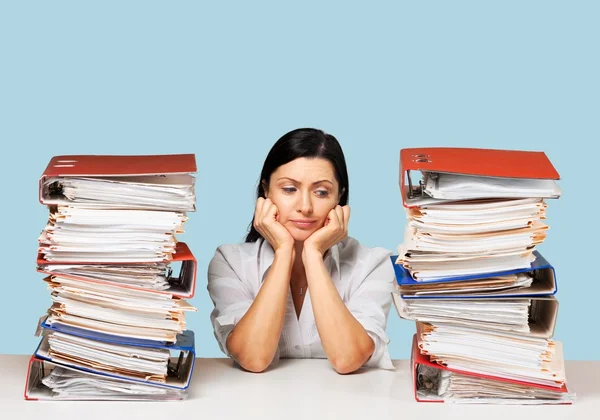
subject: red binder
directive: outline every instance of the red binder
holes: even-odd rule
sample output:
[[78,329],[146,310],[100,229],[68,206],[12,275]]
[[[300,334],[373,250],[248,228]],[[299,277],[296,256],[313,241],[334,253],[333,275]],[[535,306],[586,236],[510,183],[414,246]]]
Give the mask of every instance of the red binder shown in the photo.
[[[44,361],[35,357],[36,356],[31,356],[29,360],[28,365],[26,376],[26,380],[24,392],[24,396],[25,400],[33,401],[37,401],[41,399],[45,399],[43,395],[36,395],[32,390],[32,384],[35,382],[39,383],[46,373],[44,369]],[[47,399],[51,395],[51,391],[47,391]]]
[[43,184],[46,178],[51,177],[93,177],[97,176],[106,177],[133,176],[156,175],[160,174],[169,175],[196,173],[197,169],[194,154],[174,154],[170,155],[66,155],[53,157],[41,177],[39,183],[39,200],[44,205],[47,197],[43,189]]
[[544,152],[472,148],[428,147],[430,148],[408,148],[400,150],[400,177],[399,181],[402,194],[403,205],[408,208],[417,206],[408,201],[414,190],[410,177],[410,171],[421,171],[495,177],[532,179],[544,179],[559,180],[560,176]]
[[[129,289],[149,291],[162,294],[170,294],[176,297],[183,298],[190,298],[194,297],[197,272],[197,261],[186,243],[182,242],[178,242],[176,246],[176,251],[169,263],[181,263],[178,280],[180,286],[163,291],[154,291],[133,286],[123,285],[117,286],[111,283],[109,285]],[[37,258],[38,272],[49,275],[57,274],[44,268],[49,265],[81,265],[81,262],[51,262],[44,259],[43,254],[39,253]],[[99,284],[109,284],[105,281],[78,276],[66,275],[60,276],[84,282]],[[134,263],[120,262],[118,264],[129,265],[143,265],[148,264],[138,262]],[[110,262],[98,262],[93,265],[114,264]]]
[[[417,369],[419,365],[423,365],[438,369],[450,371],[468,376],[477,377],[494,380],[496,381],[521,385],[563,393],[569,393],[565,383],[560,387],[555,387],[539,384],[520,381],[505,378],[486,375],[449,368],[443,365],[431,361],[429,356],[421,354],[418,345],[417,334],[414,334],[412,343],[411,360],[410,362],[411,368],[415,400],[419,402],[444,402],[443,400],[434,398],[421,398],[418,394],[418,384]],[[571,402],[566,401],[562,404],[571,404]]]

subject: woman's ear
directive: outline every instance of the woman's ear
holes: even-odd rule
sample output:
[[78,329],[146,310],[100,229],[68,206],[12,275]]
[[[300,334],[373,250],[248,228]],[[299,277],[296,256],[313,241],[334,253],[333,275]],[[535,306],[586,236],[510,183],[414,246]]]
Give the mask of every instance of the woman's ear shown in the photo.
[[345,192],[345,188],[343,186],[340,191],[338,199],[338,204],[339,202],[340,201],[342,196],[343,196]]

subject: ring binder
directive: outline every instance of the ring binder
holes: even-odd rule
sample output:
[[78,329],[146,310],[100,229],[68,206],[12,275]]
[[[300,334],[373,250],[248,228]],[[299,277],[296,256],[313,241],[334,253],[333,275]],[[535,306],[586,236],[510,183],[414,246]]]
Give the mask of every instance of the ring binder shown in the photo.
[[[178,276],[174,278],[170,278],[171,288],[164,290],[151,290],[151,292],[159,294],[171,294],[176,297],[183,298],[194,298],[197,273],[197,260],[185,242],[178,242],[172,259],[167,261],[172,272],[171,264],[181,265]],[[150,291],[140,287],[125,285],[119,285],[101,280],[87,277],[61,273],[50,269],[52,266],[67,265],[85,265],[89,263],[73,262],[62,262],[46,261],[41,253],[38,253],[37,260],[37,272],[52,276],[59,276],[88,283],[105,284],[126,289]],[[119,262],[119,265],[143,266],[147,263],[135,262]],[[92,264],[99,266],[116,264],[113,262],[96,262]]]
[[[189,388],[195,362],[195,340],[193,331],[187,330],[178,336],[176,343],[165,343],[156,341],[126,338],[83,330],[73,327],[49,325],[44,322],[41,326],[50,331],[54,331],[99,342],[119,345],[152,349],[165,349],[178,354],[169,360],[168,371],[171,375],[167,377],[166,384],[153,381],[145,381],[123,374],[110,373],[106,371],[90,368],[78,363],[55,360],[49,353],[48,334],[45,334],[34,353],[35,358],[52,362],[56,364],[73,368],[82,371],[94,373],[99,375],[141,383],[150,383],[154,386],[181,389]],[[173,360],[177,361],[173,367]]]
[[[472,148],[436,147],[428,148],[408,148],[400,150],[399,183],[402,195],[403,206],[409,208],[419,206],[413,201],[419,197],[423,197],[423,187],[421,181],[419,187],[414,186],[410,176],[410,171],[432,172],[482,176],[487,177],[560,180],[560,176],[544,152]],[[428,156],[424,159],[415,159],[415,156]]]
[[[397,285],[399,288],[402,299],[476,299],[495,297],[529,297],[555,295],[558,290],[555,269],[542,255],[539,251],[534,251],[535,261],[527,268],[488,273],[450,277],[423,282],[414,280],[409,271],[400,264],[397,264],[398,255],[392,255],[390,259],[393,265],[395,273]],[[421,286],[425,283],[429,285],[445,285],[460,282],[465,282],[509,275],[519,273],[526,273],[532,275],[534,279],[532,286],[516,291],[503,293],[483,294],[479,294],[475,295],[470,293],[446,295],[433,293],[426,296],[418,296],[409,294],[411,287]]]
[[[413,334],[411,356],[410,362],[414,396],[415,400],[419,402],[445,402],[443,398],[433,392],[433,386],[419,386],[424,382],[419,376],[420,367],[425,367],[431,370],[451,372],[468,377],[487,379],[506,384],[505,389],[510,389],[510,385],[515,385],[515,388],[526,386],[531,388],[549,391],[555,394],[555,403],[564,404],[573,404],[569,399],[568,391],[566,383],[558,384],[554,386],[497,376],[489,375],[450,368],[442,364],[432,361],[429,356],[422,354],[419,349],[418,344],[417,334]],[[458,402],[455,398],[454,402]]]

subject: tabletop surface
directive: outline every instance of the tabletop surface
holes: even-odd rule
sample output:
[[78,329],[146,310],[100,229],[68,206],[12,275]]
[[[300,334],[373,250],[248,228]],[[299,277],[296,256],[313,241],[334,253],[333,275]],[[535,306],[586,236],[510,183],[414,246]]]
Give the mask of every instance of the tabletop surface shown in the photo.
[[104,419],[113,414],[119,418],[131,417],[147,419],[170,419],[188,416],[195,419],[269,419],[358,418],[371,420],[412,418],[427,419],[485,419],[530,419],[538,415],[545,420],[574,418],[581,419],[600,419],[600,361],[566,361],[567,385],[578,397],[572,406],[534,406],[470,405],[415,402],[408,360],[395,360],[396,371],[365,369],[350,375],[339,375],[330,366],[327,360],[309,359],[281,360],[276,367],[259,374],[243,371],[228,358],[197,358],[187,401],[168,402],[77,402],[55,401],[25,401],[23,395],[29,355],[0,355],[0,419],[36,419],[53,417],[61,420],[80,419],[85,415],[85,420]]

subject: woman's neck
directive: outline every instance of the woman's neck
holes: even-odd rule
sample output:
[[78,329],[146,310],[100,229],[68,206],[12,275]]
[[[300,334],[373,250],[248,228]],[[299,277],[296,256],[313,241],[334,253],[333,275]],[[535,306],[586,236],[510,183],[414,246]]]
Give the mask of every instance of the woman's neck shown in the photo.
[[293,277],[305,276],[304,271],[304,266],[302,258],[302,254],[304,242],[300,241],[295,241],[295,258],[293,263],[292,272]]

